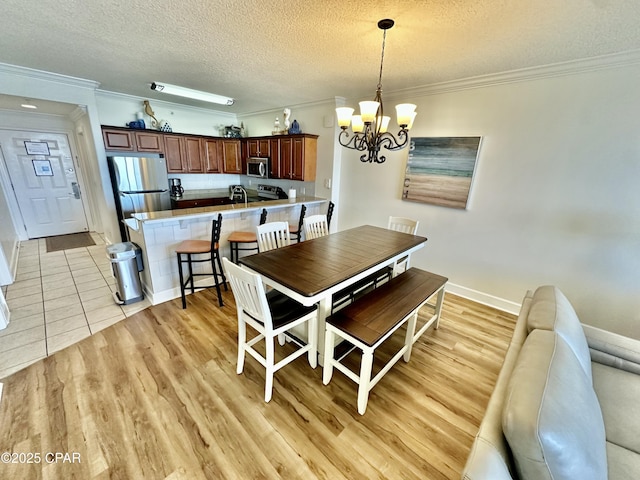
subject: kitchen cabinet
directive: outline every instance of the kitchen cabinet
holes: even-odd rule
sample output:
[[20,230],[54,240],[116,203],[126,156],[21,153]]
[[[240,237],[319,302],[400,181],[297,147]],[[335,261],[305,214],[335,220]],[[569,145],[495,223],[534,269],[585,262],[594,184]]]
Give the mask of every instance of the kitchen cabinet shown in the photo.
[[221,140],[222,144],[222,157],[223,173],[232,173],[239,174],[243,173],[243,166],[240,143],[240,139],[225,139]]
[[170,135],[164,134],[164,150],[168,173],[204,173],[204,168],[203,152],[201,144],[201,138],[194,136]]
[[164,152],[166,161],[167,169],[168,173],[181,173],[186,172],[186,162],[185,155],[183,152],[184,145],[182,139],[182,137],[173,135],[164,135],[164,144],[165,148]]
[[267,158],[271,156],[271,150],[270,152],[271,143],[269,137],[263,138],[254,138],[247,140],[248,153],[248,157],[254,157]]
[[314,181],[316,176],[317,156],[317,136],[305,134],[283,136],[280,139],[279,146],[280,150],[279,155],[279,178],[285,178],[293,180],[308,181]]
[[105,150],[127,151],[131,152],[136,151],[136,144],[134,135],[132,130],[123,130],[104,128],[102,131]]
[[280,165],[280,140],[276,138],[269,139],[270,147],[269,174],[269,178],[281,178]]
[[221,173],[220,156],[221,158],[221,141],[214,139],[204,138],[201,139],[202,145],[202,150],[204,157],[204,171],[207,173]]
[[184,149],[186,160],[186,173],[203,173],[204,171],[203,152],[201,148],[201,137],[196,137],[184,136],[183,141],[185,146]]
[[192,199],[187,200],[171,199],[172,209],[180,209],[224,205],[230,204],[233,202],[227,197],[218,197],[214,198]]
[[164,143],[162,134],[144,131],[134,131],[134,134],[136,146],[136,151],[143,152],[164,153]]

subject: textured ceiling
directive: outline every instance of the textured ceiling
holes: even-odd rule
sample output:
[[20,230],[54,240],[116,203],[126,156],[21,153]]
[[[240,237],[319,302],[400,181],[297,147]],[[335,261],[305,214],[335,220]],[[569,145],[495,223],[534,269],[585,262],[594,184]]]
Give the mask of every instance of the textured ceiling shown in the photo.
[[[500,72],[640,49],[640,0],[532,0],[528,1],[484,0],[376,1],[188,0],[177,1],[113,0],[90,1],[82,0],[3,0],[0,18],[0,62],[97,81],[104,90],[240,113],[254,112],[340,97],[355,98],[374,94],[379,67],[382,33],[376,26],[380,18],[393,18],[397,24],[387,34],[383,82],[385,92]],[[150,91],[151,81],[160,81],[234,97],[237,103],[231,108],[186,100]]]

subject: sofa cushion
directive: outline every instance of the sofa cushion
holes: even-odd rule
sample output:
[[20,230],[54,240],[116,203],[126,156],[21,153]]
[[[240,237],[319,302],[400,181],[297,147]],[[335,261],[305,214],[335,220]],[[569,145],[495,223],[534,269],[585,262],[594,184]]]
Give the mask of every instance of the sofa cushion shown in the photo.
[[529,333],[535,329],[552,330],[557,332],[572,349],[589,379],[592,379],[590,352],[584,331],[575,311],[567,298],[556,286],[540,286],[534,293],[527,322]]
[[607,465],[605,431],[599,404],[591,383],[569,345],[556,332],[545,330],[533,330],[525,341],[512,374],[507,391],[507,398],[502,418],[503,430],[513,454],[519,478],[535,480],[552,479],[607,479]]
[[607,442],[608,472],[608,480],[636,480],[639,478],[640,466],[640,455],[637,454],[615,444]]
[[594,362],[592,366],[593,372],[593,386],[600,404],[604,420],[607,441],[632,451],[640,457],[640,376],[620,369]]

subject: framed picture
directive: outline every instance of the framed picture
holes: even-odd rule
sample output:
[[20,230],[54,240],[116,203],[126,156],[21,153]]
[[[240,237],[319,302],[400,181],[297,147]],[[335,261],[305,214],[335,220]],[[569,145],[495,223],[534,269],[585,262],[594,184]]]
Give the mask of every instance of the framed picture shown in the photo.
[[39,142],[25,141],[24,143],[27,154],[32,155],[46,155],[46,156],[50,155],[50,151],[47,142]]
[[417,137],[411,139],[403,189],[402,200],[420,202],[460,209],[466,209],[482,137]]
[[53,173],[50,161],[48,160],[36,160],[32,160],[35,173],[36,176],[53,176]]

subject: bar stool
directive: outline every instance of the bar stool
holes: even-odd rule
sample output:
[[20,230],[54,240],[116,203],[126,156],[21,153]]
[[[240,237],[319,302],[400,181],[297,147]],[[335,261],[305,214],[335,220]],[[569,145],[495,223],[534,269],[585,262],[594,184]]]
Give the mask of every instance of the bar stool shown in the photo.
[[297,225],[289,224],[289,232],[292,241],[295,240],[298,244],[301,240],[303,229],[303,222],[305,217],[306,211],[306,206],[302,204],[299,220]]
[[[237,264],[239,257],[239,251],[253,251],[258,252],[257,236],[255,231],[250,232],[248,231],[234,231],[229,235],[228,240],[231,252],[231,261]],[[267,210],[263,208],[260,218],[260,225],[265,224],[267,217]],[[245,245],[255,243],[255,248],[254,246],[242,248],[238,247],[241,244]]]
[[[193,273],[193,263],[210,262],[212,267],[212,273],[215,283],[214,285],[198,286],[198,288],[210,288],[215,286],[220,307],[224,306],[220,288],[219,277],[221,277],[226,292],[228,289],[227,282],[221,262],[219,251],[219,247],[222,219],[222,215],[218,214],[217,220],[212,220],[212,228],[211,241],[201,240],[186,240],[181,242],[176,249],[179,273],[182,304],[182,308],[186,310],[186,299],[185,288],[190,287],[192,295],[195,291],[194,277],[199,276],[207,276],[212,274],[206,273]],[[183,274],[183,263],[187,263],[188,267],[188,276],[185,281]],[[209,258],[194,259],[191,255],[202,255],[204,254],[210,254]],[[216,263],[218,269],[220,273],[216,270]]]

